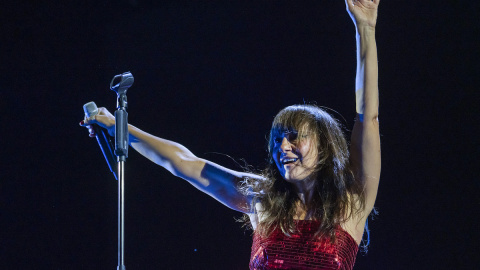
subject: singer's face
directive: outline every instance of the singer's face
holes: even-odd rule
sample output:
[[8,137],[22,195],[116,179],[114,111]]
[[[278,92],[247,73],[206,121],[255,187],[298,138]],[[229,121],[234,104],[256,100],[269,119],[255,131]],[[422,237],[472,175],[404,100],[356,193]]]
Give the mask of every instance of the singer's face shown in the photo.
[[287,131],[283,130],[279,131],[273,131],[273,157],[279,171],[285,180],[293,183],[299,181],[309,178],[312,174],[318,161],[318,153],[316,137],[312,132],[307,131],[299,132],[294,129],[290,129]]

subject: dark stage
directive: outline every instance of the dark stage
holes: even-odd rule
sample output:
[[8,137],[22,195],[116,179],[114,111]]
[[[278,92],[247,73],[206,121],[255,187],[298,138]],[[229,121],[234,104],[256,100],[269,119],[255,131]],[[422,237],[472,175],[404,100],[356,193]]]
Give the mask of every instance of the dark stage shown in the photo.
[[[127,71],[134,73],[135,82],[128,92],[129,122],[148,132],[183,144],[198,156],[238,171],[246,163],[261,170],[266,162],[266,135],[276,113],[285,106],[305,102],[326,106],[350,131],[355,115],[355,29],[345,10],[345,1],[159,1],[122,0],[118,1],[17,1],[3,5],[1,48],[2,167],[0,206],[1,237],[0,262],[2,269],[117,269],[117,186],[96,143],[78,123],[83,117],[82,104],[91,101],[115,111],[116,94],[108,89],[112,76]],[[380,112],[382,150],[382,172],[376,206],[381,214],[371,222],[371,244],[367,255],[358,253],[355,269],[473,269],[479,266],[479,176],[478,101],[480,4],[476,1],[381,1],[376,33],[379,64]],[[125,266],[130,269],[248,269],[252,231],[246,231],[236,219],[242,217],[145,158],[130,148],[126,169]]]

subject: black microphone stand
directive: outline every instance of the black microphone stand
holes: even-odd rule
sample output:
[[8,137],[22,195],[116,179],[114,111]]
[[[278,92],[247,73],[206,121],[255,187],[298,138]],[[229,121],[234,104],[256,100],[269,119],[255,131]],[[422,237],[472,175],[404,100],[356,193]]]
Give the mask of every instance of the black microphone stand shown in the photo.
[[118,265],[117,270],[125,270],[124,259],[124,177],[124,167],[128,153],[128,148],[129,144],[128,139],[128,114],[126,110],[127,108],[127,98],[126,93],[128,88],[133,84],[134,80],[133,76],[129,71],[122,74],[114,76],[110,84],[110,88],[117,93],[117,109],[115,112],[115,150],[114,152],[117,157],[118,163],[118,240]]

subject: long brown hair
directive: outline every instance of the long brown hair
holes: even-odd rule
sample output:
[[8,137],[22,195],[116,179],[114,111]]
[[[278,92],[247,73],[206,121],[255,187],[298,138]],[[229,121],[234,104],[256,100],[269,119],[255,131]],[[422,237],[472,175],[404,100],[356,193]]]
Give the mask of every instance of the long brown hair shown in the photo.
[[[338,226],[362,211],[365,206],[365,199],[362,183],[355,179],[349,160],[349,152],[346,139],[339,122],[324,110],[314,105],[294,105],[285,108],[277,114],[273,121],[268,140],[268,164],[263,173],[263,180],[244,179],[240,187],[241,191],[253,197],[252,204],[252,212],[255,211],[255,204],[260,203],[262,207],[262,219],[258,225],[257,230],[268,237],[275,229],[280,229],[284,234],[289,235],[295,232],[296,228],[294,219],[297,211],[297,204],[302,203],[293,185],[282,178],[273,158],[274,134],[279,130],[283,131],[294,130],[298,131],[298,138],[302,138],[302,133],[307,132],[314,135],[318,152],[318,160],[313,172],[315,176],[313,197],[303,206],[311,213],[312,219],[321,221],[316,236],[328,236],[335,241],[335,230]],[[243,219],[248,222],[246,215]]]

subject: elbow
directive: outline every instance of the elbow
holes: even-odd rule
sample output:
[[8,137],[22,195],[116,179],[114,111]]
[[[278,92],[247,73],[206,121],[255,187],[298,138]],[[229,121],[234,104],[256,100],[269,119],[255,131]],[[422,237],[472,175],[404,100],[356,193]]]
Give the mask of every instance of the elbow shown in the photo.
[[192,154],[178,153],[173,159],[168,162],[168,167],[164,167],[174,175],[186,179],[200,179],[200,173],[204,166],[205,166],[205,162],[200,159]]
[[378,112],[375,113],[368,118],[370,122],[372,122],[374,124],[378,125],[379,121],[378,116]]
[[365,112],[364,114],[358,114],[357,119],[359,122],[367,124],[372,123],[377,124],[379,123],[378,116],[378,111],[374,112],[370,112],[372,113]]

